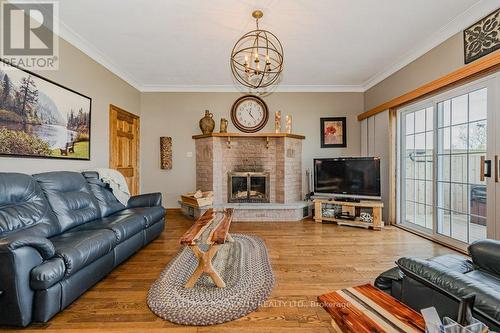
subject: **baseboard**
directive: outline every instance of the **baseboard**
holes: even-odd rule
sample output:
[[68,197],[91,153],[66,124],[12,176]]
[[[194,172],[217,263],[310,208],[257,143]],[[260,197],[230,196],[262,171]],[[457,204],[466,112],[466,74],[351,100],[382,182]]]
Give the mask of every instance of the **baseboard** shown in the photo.
[[181,213],[181,208],[166,208],[167,213]]

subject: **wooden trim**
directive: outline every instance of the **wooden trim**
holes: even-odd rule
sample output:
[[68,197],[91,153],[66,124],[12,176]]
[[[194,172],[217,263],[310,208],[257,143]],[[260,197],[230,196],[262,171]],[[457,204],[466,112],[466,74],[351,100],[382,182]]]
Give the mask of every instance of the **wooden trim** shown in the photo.
[[115,105],[111,104],[110,105],[110,110],[115,110],[120,112],[126,114],[126,115],[136,119],[137,119],[141,118],[137,115],[127,111]]
[[207,134],[193,135],[192,138],[194,139],[198,139],[212,137],[246,137],[267,138],[276,138],[285,137],[299,139],[305,139],[305,136],[296,134],[282,133],[210,133],[212,134]]
[[137,190],[138,194],[141,192],[141,184],[140,169],[141,165],[140,160],[140,148],[141,144],[140,139],[140,116],[129,112],[113,104],[109,104],[109,111],[108,115],[109,129],[108,147],[109,151],[109,167],[114,167],[116,163],[113,152],[113,147],[117,145],[116,137],[112,137],[112,133],[120,131],[116,129],[116,122],[111,121],[113,113],[115,113],[132,118],[137,121],[136,129],[134,135],[137,141],[136,154],[135,158],[137,162],[136,165]]
[[377,114],[386,110],[395,108],[415,100],[419,98],[447,87],[453,84],[456,84],[475,76],[482,74],[489,71],[497,71],[500,67],[500,49],[498,51],[483,57],[448,74],[431,82],[380,105],[357,116],[359,122],[362,120]]
[[388,224],[397,224],[397,114],[396,109],[389,109],[389,141],[389,185],[389,211]]

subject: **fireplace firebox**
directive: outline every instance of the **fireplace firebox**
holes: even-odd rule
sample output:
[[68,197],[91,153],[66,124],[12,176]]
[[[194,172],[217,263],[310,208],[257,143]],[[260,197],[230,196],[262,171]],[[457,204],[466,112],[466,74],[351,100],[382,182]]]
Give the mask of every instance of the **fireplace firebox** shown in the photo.
[[228,202],[233,203],[270,203],[269,188],[269,182],[270,176],[269,172],[228,172]]

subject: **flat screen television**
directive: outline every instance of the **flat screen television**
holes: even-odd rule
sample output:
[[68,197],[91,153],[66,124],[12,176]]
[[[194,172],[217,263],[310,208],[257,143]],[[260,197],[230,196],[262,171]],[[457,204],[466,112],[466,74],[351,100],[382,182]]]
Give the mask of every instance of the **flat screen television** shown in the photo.
[[314,159],[314,194],[317,196],[325,196],[344,197],[358,199],[381,199],[380,172],[380,159],[372,157],[354,157],[352,158],[330,158]]

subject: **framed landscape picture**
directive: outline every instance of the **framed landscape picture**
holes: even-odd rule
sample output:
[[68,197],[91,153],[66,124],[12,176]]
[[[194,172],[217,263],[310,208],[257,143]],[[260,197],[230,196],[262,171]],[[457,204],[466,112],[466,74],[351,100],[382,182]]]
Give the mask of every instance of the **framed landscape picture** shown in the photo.
[[346,117],[330,117],[326,118],[320,118],[321,130],[321,148],[330,148],[347,147],[346,119]]
[[69,159],[90,160],[91,98],[51,81],[31,72],[9,64],[0,58],[0,155],[6,156]]

